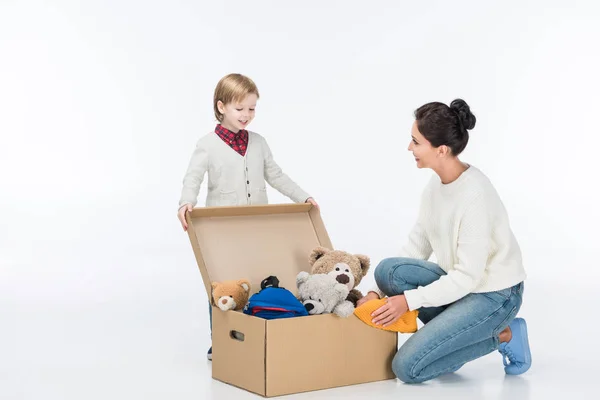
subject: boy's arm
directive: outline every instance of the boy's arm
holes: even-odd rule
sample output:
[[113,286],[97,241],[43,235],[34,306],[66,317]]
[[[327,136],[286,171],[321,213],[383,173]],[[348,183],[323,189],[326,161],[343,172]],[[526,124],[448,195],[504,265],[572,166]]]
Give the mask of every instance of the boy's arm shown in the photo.
[[303,203],[311,196],[285,174],[279,166],[274,160],[272,153],[269,146],[263,138],[262,142],[264,158],[264,175],[265,179],[270,185],[281,193],[297,203]]
[[183,180],[183,186],[179,203],[179,208],[186,204],[190,204],[194,207],[197,203],[197,199],[201,184],[208,167],[208,155],[206,149],[199,140],[189,162],[188,168]]

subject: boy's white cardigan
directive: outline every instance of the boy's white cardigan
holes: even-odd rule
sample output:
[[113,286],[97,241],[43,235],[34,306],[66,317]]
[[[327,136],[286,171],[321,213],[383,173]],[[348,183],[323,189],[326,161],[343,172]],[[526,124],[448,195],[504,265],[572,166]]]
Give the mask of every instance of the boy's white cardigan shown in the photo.
[[311,196],[285,174],[274,160],[270,149],[265,139],[259,134],[249,131],[247,152],[243,156],[235,151],[214,132],[208,133],[199,139],[188,166],[183,182],[183,187],[178,207],[188,204],[195,206],[200,188],[206,173],[208,178],[207,182],[208,190],[206,201],[206,206],[226,206],[260,204],[268,204],[265,182],[296,203],[304,202]]

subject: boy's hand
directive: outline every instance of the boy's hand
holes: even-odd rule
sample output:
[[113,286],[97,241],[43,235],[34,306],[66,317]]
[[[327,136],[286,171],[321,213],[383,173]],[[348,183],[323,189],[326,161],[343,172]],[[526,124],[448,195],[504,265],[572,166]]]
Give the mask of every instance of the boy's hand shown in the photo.
[[186,220],[185,216],[186,212],[191,212],[193,208],[191,204],[186,204],[179,209],[178,213],[178,217],[182,225],[184,231],[187,231],[188,226]]
[[379,295],[376,293],[372,291],[370,291],[367,295],[363,297],[359,300],[357,302],[357,307],[358,307],[367,302],[371,300],[378,299],[379,299]]
[[311,197],[309,198],[305,201],[305,203],[309,203],[316,207],[318,210],[319,206],[315,200]]

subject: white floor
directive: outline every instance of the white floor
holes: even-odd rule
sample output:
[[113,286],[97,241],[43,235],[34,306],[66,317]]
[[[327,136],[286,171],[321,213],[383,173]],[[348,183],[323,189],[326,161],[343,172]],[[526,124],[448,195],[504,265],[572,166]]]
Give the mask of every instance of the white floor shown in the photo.
[[[167,300],[156,291],[155,297],[134,284],[130,294],[66,305],[33,297],[18,304],[9,304],[6,290],[0,304],[0,400],[38,399],[85,400],[102,399],[195,399],[258,398],[258,396],[211,379],[211,363],[204,357],[209,344],[207,313],[204,293],[190,296],[189,288],[201,289],[193,271],[190,275],[189,286],[182,289],[181,296]],[[580,293],[531,282],[526,289],[527,301],[520,314],[528,319],[534,363],[530,371],[520,377],[508,377],[504,375],[500,354],[494,353],[467,365],[457,373],[419,385],[407,385],[394,380],[294,395],[288,398],[306,399],[321,398],[362,398],[376,395],[380,398],[484,398],[545,399],[567,395],[574,399],[595,398],[594,392],[597,370],[598,348],[594,345],[597,332],[588,322],[595,316],[587,316],[582,307],[565,307],[567,296],[576,296],[584,303],[591,304],[593,295],[587,299]],[[147,263],[150,272],[162,262]],[[115,281],[115,287],[125,284],[127,280]],[[360,368],[360,360],[356,360],[355,368]],[[155,281],[156,289],[162,287]]]
[[[339,2],[228,1],[0,1],[0,400],[157,400],[252,399],[260,397],[211,379],[211,363],[205,359],[210,340],[206,294],[188,240],[175,217],[183,175],[197,139],[214,127],[211,102],[215,83],[227,72],[242,72],[255,79],[261,93],[257,118],[250,128],[265,135],[281,168],[319,200],[328,232],[336,248],[368,254],[373,260],[394,254],[406,239],[416,217],[420,191],[433,171],[417,171],[408,147],[413,110],[425,101],[449,101],[464,94],[479,120],[463,159],[488,174],[506,205],[529,272],[521,315],[528,320],[534,367],[521,377],[506,377],[497,352],[470,363],[456,373],[419,385],[407,385],[395,380],[294,395],[291,399],[549,399],[574,400],[599,398],[600,367],[598,301],[600,208],[597,194],[599,74],[600,1],[559,2],[436,1]],[[268,185],[270,203],[291,201]],[[208,180],[197,196],[203,206]],[[362,368],[361,359],[348,368]]]

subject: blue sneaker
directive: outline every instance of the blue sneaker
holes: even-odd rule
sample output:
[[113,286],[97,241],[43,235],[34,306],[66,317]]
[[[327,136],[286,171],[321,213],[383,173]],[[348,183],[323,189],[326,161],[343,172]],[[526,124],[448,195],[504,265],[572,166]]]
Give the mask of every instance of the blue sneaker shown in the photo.
[[[531,367],[532,359],[528,339],[527,328],[525,320],[521,318],[515,318],[509,325],[512,335],[510,342],[501,343],[498,350],[503,356],[503,361],[505,368],[505,373],[511,375],[518,375],[524,373]],[[511,362],[507,363],[507,358]]]
[[207,353],[207,359],[211,361],[212,361],[212,346],[211,346]]

